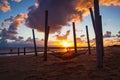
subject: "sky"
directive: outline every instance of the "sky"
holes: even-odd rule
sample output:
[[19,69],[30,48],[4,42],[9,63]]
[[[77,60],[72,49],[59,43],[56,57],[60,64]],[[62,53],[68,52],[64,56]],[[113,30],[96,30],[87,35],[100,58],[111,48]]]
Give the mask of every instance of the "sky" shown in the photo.
[[[88,8],[91,7],[93,8],[93,0],[45,0],[0,0],[0,47],[17,46],[33,46],[32,28],[33,30],[34,28],[36,38],[37,46],[43,46],[44,40],[44,24],[45,10],[48,10],[48,24],[50,27],[49,41],[48,44],[50,46],[59,46],[57,47],[66,46],[63,44],[67,44],[67,46],[73,46],[73,37],[72,26],[72,22],[75,22],[77,41],[77,45],[80,46],[86,46],[86,32],[85,27],[87,24],[89,31],[91,46],[95,41],[95,37],[90,15],[89,12]],[[120,44],[120,1],[118,0],[100,0],[100,13],[102,16],[102,22],[104,41],[104,46],[106,46],[116,44]]]

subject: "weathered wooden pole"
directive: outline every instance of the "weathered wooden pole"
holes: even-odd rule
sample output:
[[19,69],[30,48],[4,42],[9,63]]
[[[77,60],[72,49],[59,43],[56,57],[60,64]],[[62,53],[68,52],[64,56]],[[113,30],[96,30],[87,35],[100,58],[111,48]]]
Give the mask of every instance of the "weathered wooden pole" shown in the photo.
[[49,32],[50,26],[48,26],[47,29],[46,35],[47,47],[48,49],[48,44]]
[[103,39],[102,35],[103,37],[102,30],[102,25],[101,21],[102,23],[101,18],[99,11],[99,0],[94,0],[94,7],[95,21],[95,26],[96,32],[95,30],[96,34],[96,45],[97,59],[97,67],[102,68],[103,66],[103,51],[104,53],[103,48]]
[[48,11],[46,9],[45,14],[45,34],[44,47],[44,61],[47,61],[47,49],[48,37],[49,32],[48,28],[49,30],[48,23]]
[[91,53],[90,42],[89,37],[88,26],[86,26],[86,33],[87,37],[88,49],[90,55]]
[[35,52],[36,57],[37,55],[37,50],[35,37],[34,29],[32,29],[33,37],[34,46]]
[[75,27],[75,23],[73,21],[73,31],[74,43],[74,47],[75,53],[77,53],[77,49],[76,38],[76,34]]
[[18,57],[20,54],[20,49],[18,47]]
[[26,55],[26,48],[24,46],[24,55]]
[[102,23],[102,16],[100,14],[100,23],[101,29],[100,27],[101,31],[101,34],[100,32],[101,36],[101,46],[103,46],[102,49],[102,55],[104,58],[104,45],[103,40],[103,36]]
[[10,49],[10,53],[14,52],[12,51],[14,50]]
[[95,18],[93,14],[92,8],[89,8],[90,13],[93,26],[95,34],[96,36],[96,31],[95,22]]

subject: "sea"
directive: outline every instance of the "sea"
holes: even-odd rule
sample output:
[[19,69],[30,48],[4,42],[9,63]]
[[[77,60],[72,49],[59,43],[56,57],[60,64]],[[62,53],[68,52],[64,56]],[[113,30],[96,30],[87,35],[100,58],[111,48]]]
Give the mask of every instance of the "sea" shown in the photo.
[[[21,47],[0,47],[0,56],[18,56],[18,53],[20,55],[24,55],[25,52],[25,55],[31,55],[35,54],[35,48],[33,47],[25,47],[27,48]],[[56,53],[63,52],[67,52],[68,48],[70,51],[74,51],[74,48],[72,47],[67,48],[63,47],[48,47],[47,52],[48,53]],[[37,47],[37,54],[43,54],[44,52],[44,47]],[[77,50],[80,51],[86,51],[89,49],[86,47],[78,47]]]

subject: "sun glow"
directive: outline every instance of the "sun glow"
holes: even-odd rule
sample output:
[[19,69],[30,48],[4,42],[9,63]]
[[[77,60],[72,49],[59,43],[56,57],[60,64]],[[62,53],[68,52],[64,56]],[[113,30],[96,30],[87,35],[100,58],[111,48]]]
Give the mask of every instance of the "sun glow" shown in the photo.
[[65,47],[70,47],[72,45],[67,41],[62,41],[62,45]]

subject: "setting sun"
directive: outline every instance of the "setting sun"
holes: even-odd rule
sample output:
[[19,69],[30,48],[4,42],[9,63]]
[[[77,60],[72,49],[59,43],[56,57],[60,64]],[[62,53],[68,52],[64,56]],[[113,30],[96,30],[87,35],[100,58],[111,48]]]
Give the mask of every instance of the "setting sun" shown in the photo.
[[72,45],[67,41],[62,41],[62,45],[65,47],[70,47]]

